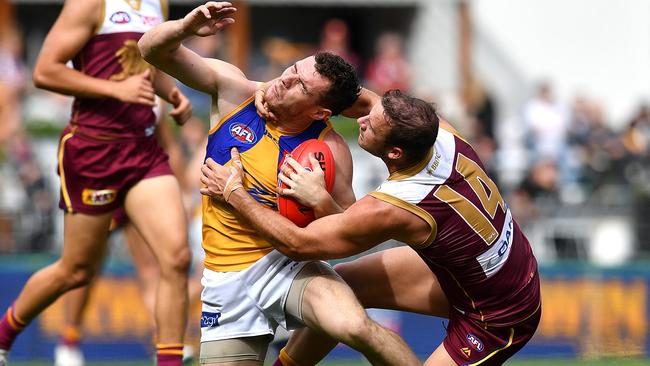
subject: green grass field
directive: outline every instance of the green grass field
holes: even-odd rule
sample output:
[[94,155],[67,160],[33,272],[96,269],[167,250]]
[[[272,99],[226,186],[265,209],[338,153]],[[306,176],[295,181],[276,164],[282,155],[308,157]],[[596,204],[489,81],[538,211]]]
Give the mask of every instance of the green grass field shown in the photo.
[[[597,366],[650,366],[650,359],[614,359],[592,360],[558,359],[551,359],[523,360],[514,360],[505,364],[509,366]],[[111,365],[124,366],[151,366],[152,363],[142,362],[105,363],[88,363],[87,366],[107,366]],[[321,364],[323,366],[366,366],[369,364],[365,362],[353,361],[355,362],[329,362]],[[14,362],[10,366],[51,366],[52,362]]]

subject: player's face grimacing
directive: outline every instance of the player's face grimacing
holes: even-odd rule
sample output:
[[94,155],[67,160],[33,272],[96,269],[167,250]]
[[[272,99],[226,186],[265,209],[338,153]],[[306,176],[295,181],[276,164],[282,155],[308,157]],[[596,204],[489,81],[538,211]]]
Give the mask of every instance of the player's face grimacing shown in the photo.
[[385,155],[386,140],[390,132],[390,126],[384,114],[384,109],[381,103],[377,103],[373,107],[368,115],[357,119],[359,126],[359,132],[358,143],[360,147],[372,154],[380,158]]
[[304,59],[298,61],[284,71],[280,77],[276,79],[266,91],[264,98],[269,108],[279,119],[288,120],[303,116],[312,116],[320,107],[318,104],[320,96],[327,91],[330,86],[331,82],[316,71],[315,65],[316,61],[313,55]]

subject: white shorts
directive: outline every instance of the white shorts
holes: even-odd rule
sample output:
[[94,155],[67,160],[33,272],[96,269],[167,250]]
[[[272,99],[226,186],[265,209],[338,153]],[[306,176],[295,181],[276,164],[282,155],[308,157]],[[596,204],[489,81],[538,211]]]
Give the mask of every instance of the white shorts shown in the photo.
[[288,329],[295,328],[293,323],[287,324],[287,317],[285,313],[285,304],[290,288],[295,277],[308,262],[297,262],[274,250],[243,271],[233,272],[217,272],[205,269],[203,273],[202,284],[204,288],[201,297],[202,302],[201,331],[201,342],[273,334],[278,325]]

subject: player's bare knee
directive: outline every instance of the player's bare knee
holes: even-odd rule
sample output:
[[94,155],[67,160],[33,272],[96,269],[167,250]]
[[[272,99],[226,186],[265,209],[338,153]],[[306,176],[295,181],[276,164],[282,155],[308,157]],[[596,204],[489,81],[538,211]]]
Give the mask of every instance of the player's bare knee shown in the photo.
[[372,321],[368,316],[364,316],[347,317],[343,323],[342,321],[342,329],[339,335],[344,343],[353,345],[362,344],[367,344],[373,332]]
[[66,279],[66,289],[72,289],[84,286],[89,284],[93,279],[96,275],[97,271],[89,266],[75,266],[65,270],[64,278]]
[[184,246],[173,251],[171,251],[167,254],[162,256],[160,266],[162,276],[165,276],[167,274],[173,275],[177,275],[181,273],[187,275],[188,272],[191,265],[192,256],[191,251],[188,246]]

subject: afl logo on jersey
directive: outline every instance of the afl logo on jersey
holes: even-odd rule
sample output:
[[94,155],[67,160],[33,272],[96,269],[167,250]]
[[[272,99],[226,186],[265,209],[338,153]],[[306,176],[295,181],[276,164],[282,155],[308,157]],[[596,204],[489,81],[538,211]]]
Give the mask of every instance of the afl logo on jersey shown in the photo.
[[236,123],[230,126],[230,132],[231,136],[240,141],[249,144],[254,144],[257,139],[254,131],[247,126],[241,123]]
[[484,347],[483,343],[478,337],[471,333],[468,333],[466,337],[470,344],[476,351],[481,352],[483,351]]
[[112,14],[109,18],[112,23],[117,24],[126,24],[130,22],[131,20],[130,16],[128,13],[121,11]]

